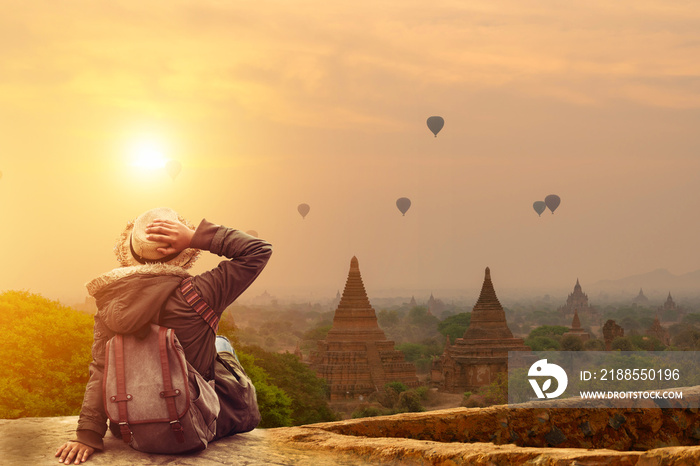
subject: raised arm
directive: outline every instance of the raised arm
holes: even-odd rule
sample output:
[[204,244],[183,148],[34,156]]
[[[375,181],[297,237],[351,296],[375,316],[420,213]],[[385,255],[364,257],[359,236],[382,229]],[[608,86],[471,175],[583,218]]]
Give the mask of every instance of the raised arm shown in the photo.
[[218,315],[249,287],[266,265],[272,253],[272,246],[267,242],[237,230],[218,225],[202,220],[195,232],[191,242],[191,247],[206,250],[229,259],[220,263],[217,267],[194,277],[194,285],[204,300]]

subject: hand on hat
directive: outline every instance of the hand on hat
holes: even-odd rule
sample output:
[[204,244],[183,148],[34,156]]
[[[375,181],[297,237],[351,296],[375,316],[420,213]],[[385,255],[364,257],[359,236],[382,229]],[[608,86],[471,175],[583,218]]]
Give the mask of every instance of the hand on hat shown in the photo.
[[160,242],[169,244],[169,246],[155,249],[164,255],[178,253],[190,247],[191,240],[195,232],[182,223],[169,220],[162,220],[156,219],[146,227],[147,238],[149,241]]

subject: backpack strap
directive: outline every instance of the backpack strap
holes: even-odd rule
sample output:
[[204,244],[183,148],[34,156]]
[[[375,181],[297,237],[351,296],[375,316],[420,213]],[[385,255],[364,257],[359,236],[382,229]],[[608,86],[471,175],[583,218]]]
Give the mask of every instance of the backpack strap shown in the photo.
[[167,349],[167,335],[168,329],[164,327],[160,327],[158,336],[159,346],[159,352],[162,371],[163,385],[164,390],[160,394],[161,398],[165,399],[167,406],[171,428],[175,436],[178,443],[185,443],[184,431],[178,417],[177,409],[174,397],[179,396],[181,392],[179,389],[173,389],[170,367]]
[[207,323],[216,335],[218,331],[219,318],[207,303],[206,303],[195,289],[193,285],[193,277],[187,277],[181,282],[180,289],[186,301]]
[[119,418],[119,428],[124,442],[128,444],[131,440],[132,433],[128,424],[128,411],[126,403],[132,399],[132,395],[126,393],[125,366],[123,342],[123,336],[120,334],[116,334],[113,342],[115,346],[114,351],[117,395],[110,398],[112,402],[117,403]]

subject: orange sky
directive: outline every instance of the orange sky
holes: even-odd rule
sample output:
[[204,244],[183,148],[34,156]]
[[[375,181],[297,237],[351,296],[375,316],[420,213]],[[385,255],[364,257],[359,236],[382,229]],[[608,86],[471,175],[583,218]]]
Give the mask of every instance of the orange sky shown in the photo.
[[[585,284],[663,268],[677,274],[697,270],[700,194],[700,6],[688,1],[468,1],[240,2],[191,0],[99,2],[80,0],[22,2],[5,1],[0,22],[0,258],[0,289],[25,289],[70,303],[83,300],[85,281],[117,265],[111,249],[124,223],[150,207],[169,205],[196,223],[202,218],[244,230],[254,230],[274,244],[275,255],[247,297],[263,292],[324,298],[343,288],[351,256],[357,255],[369,295],[420,294],[427,290],[455,290],[469,296],[478,293],[485,267],[490,265],[496,289],[571,289],[577,277]],[[178,159],[184,168],[173,182],[164,170],[133,167],[134,145],[143,140],[155,141],[165,157]],[[531,204],[554,192],[563,199],[555,215],[536,216]],[[435,139],[424,124],[431,114],[445,117],[445,128]],[[395,207],[396,198],[406,196],[414,203],[404,218]],[[304,221],[295,209],[303,201],[312,207]],[[196,273],[217,263],[209,257],[195,268]]]

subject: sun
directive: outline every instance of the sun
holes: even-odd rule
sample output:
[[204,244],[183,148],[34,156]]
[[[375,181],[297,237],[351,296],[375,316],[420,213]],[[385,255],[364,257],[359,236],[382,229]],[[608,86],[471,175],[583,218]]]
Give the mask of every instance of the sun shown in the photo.
[[145,169],[160,169],[164,168],[168,160],[164,153],[162,145],[156,141],[152,140],[140,140],[133,143],[129,151],[131,158],[130,166]]

